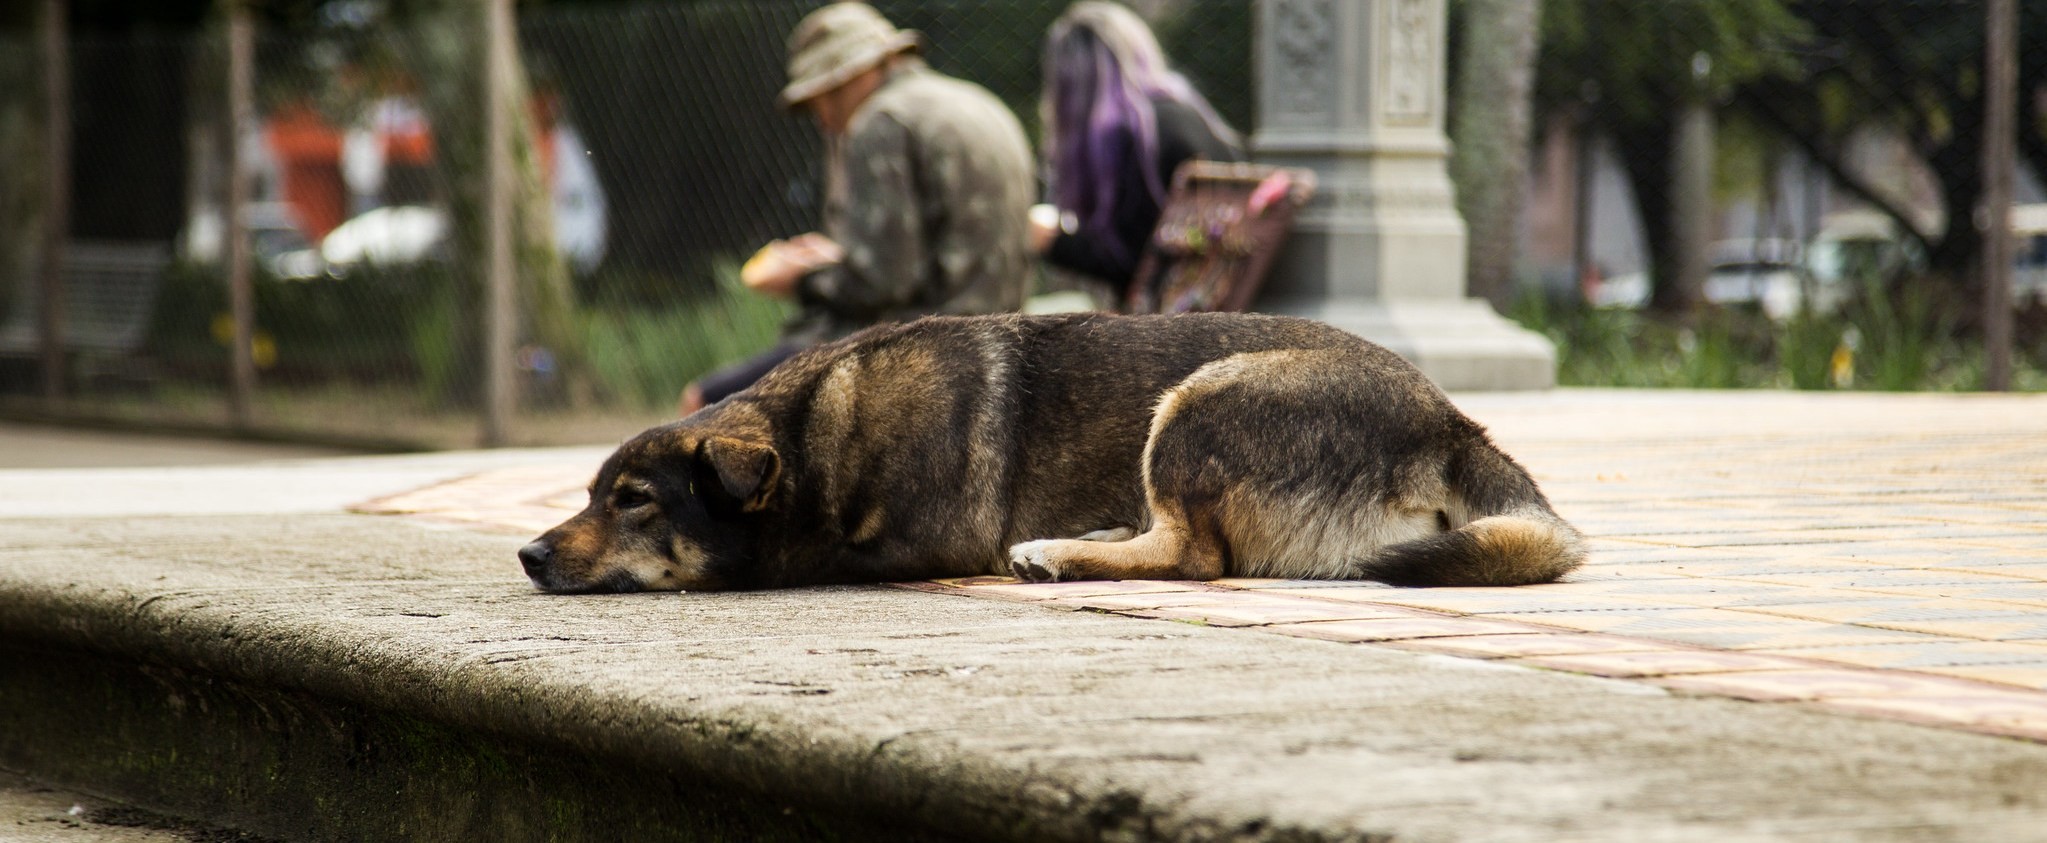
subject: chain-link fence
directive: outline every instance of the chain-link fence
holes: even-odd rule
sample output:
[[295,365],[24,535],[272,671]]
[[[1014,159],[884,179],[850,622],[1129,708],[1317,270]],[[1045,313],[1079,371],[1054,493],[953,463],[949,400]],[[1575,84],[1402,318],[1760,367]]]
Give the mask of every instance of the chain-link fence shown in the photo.
[[[547,338],[527,326],[517,356],[522,400],[514,441],[604,440],[662,418],[691,378],[771,344],[784,314],[779,305],[737,290],[736,265],[764,241],[815,228],[820,210],[821,137],[810,121],[777,109],[787,33],[816,2],[706,2],[529,8],[518,23],[520,52],[530,89],[531,148],[576,312]],[[327,3],[303,26],[259,30],[254,51],[254,117],[239,128],[252,195],[241,220],[252,245],[256,389],[249,421],[258,431],[441,446],[476,442],[481,399],[480,292],[453,212],[482,169],[460,137],[435,123],[456,124],[450,43],[479,37],[426,15],[394,15],[384,4]],[[230,318],[223,208],[229,165],[227,50],[222,33],[107,35],[86,32],[73,37],[74,193],[66,295],[70,370],[62,413],[200,426],[229,424]],[[995,91],[1036,135],[1041,37],[1067,0],[899,0],[875,4],[898,25],[923,31],[932,66]],[[1166,0],[1149,8],[1167,50],[1238,126],[1250,123],[1249,0]],[[0,397],[20,410],[47,411],[37,392],[34,272],[14,271],[0,294]],[[23,41],[4,54],[32,66],[33,47]],[[32,213],[0,220],[9,232],[33,227]],[[583,384],[557,383],[571,354]],[[119,322],[101,338],[84,321]]]
[[[1523,282],[1605,303],[1646,305],[1689,275],[1700,299],[1793,308],[1839,293],[1850,279],[1878,271],[1967,280],[1981,245],[1971,221],[1982,190],[1983,4],[1957,0],[1546,0],[1531,88],[1536,119],[1517,254]],[[519,20],[520,52],[530,90],[525,148],[561,258],[560,320],[520,335],[518,442],[611,439],[666,416],[689,379],[771,343],[783,314],[777,305],[736,289],[736,265],[763,241],[814,228],[819,214],[821,141],[813,124],[775,108],[787,33],[816,0],[702,0],[620,5],[531,5]],[[249,423],[264,432],[435,445],[474,444],[482,401],[482,292],[458,221],[482,170],[459,110],[468,92],[450,82],[475,34],[393,8],[436,5],[326,2],[296,25],[259,28],[253,65],[255,113],[237,129],[253,196],[239,223],[252,240],[255,387]],[[0,201],[0,409],[209,427],[228,426],[232,337],[222,212],[229,168],[227,49],[221,32],[115,34],[81,31],[71,39],[72,188],[66,278],[68,374],[61,403],[40,397],[34,267],[39,172],[10,164]],[[1036,134],[1042,34],[1069,0],[877,0],[895,23],[924,32],[934,67],[988,87]],[[1235,127],[1254,133],[1252,0],[1153,0],[1131,3],[1152,20],[1169,54]],[[2022,0],[2019,30],[2019,283],[2047,278],[2047,214],[2032,174],[2047,166],[2047,0]],[[37,162],[37,46],[28,32],[0,34],[0,162]],[[1479,3],[1451,0],[1454,39]],[[562,380],[572,357],[580,382]]]

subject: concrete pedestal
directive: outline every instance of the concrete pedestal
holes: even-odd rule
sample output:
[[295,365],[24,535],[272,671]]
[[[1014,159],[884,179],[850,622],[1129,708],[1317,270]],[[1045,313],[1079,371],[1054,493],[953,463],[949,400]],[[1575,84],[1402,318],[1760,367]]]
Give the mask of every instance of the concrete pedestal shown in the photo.
[[1263,310],[1318,319],[1385,346],[1414,364],[1446,390],[1494,391],[1544,389],[1554,386],[1556,362],[1554,347],[1544,338],[1500,317],[1483,299],[1465,299],[1454,301],[1361,302],[1323,301],[1307,307],[1268,307]]
[[1483,301],[1465,296],[1465,227],[1457,211],[1446,165],[1449,145],[1444,132],[1444,0],[1260,0],[1258,45],[1260,130],[1251,141],[1260,162],[1311,169],[1318,177],[1318,194],[1300,215],[1294,234],[1260,298],[1258,310],[1319,318],[1388,347],[1408,358],[1446,389],[1542,389],[1554,385],[1555,351],[1546,339],[1502,319]]

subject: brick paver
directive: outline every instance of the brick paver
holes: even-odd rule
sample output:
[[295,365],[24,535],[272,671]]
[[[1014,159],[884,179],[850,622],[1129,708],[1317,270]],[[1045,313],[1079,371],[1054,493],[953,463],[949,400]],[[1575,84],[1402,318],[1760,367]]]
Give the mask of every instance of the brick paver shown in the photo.
[[[1561,583],[1512,589],[1398,589],[1363,583],[1226,580],[1215,583],[1020,583],[998,576],[904,584],[908,588],[1401,648],[1653,683],[1673,691],[1794,705],[2047,741],[2047,397],[1561,391],[1539,396],[1460,396],[1458,400],[1536,475],[1559,510],[1593,537],[1590,563]],[[490,472],[365,504],[358,509],[537,533],[579,508],[593,465],[565,465]]]

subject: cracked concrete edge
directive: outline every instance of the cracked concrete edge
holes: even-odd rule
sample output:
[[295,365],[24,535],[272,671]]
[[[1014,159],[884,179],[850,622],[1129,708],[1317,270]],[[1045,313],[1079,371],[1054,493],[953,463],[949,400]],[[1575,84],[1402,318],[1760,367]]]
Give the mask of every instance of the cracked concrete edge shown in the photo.
[[712,712],[696,717],[571,685],[549,685],[521,672],[465,671],[475,660],[438,660],[433,653],[407,652],[276,619],[205,610],[161,611],[154,606],[169,596],[82,587],[37,587],[0,579],[0,639],[86,652],[407,714],[549,747],[621,760],[656,770],[677,770],[813,809],[962,835],[968,839],[1100,840],[1105,829],[1140,828],[1153,840],[1280,839],[1299,841],[1334,839],[1314,829],[1272,824],[1265,817],[1183,813],[1165,794],[1139,794],[1077,768],[1017,770],[944,744],[869,737],[764,711]]

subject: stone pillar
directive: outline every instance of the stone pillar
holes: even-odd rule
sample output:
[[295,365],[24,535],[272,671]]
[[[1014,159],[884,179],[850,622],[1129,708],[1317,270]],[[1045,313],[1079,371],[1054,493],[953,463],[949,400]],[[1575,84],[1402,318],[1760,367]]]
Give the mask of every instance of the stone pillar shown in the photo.
[[1466,296],[1465,227],[1456,209],[1446,163],[1450,145],[1444,132],[1446,59],[1445,0],[1257,0],[1258,131],[1250,143],[1259,162],[1312,169],[1318,177],[1318,194],[1302,212],[1288,246],[1263,290],[1257,310],[1319,318],[1401,353],[1447,390],[1538,389],[1554,385],[1555,351],[1546,339],[1506,321],[1484,301]]

